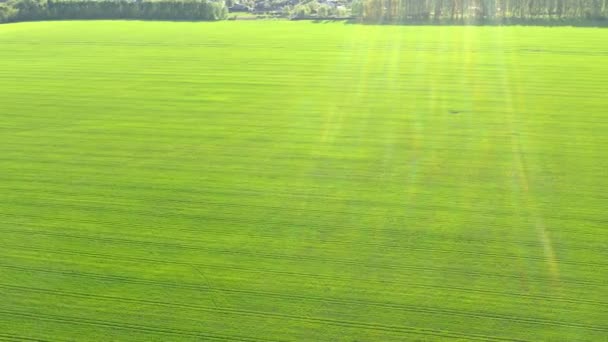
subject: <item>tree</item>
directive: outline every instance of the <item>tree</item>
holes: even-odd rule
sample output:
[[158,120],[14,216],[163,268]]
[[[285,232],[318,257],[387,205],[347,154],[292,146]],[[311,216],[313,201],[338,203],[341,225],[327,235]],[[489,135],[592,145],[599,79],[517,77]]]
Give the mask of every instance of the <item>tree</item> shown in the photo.
[[361,0],[353,0],[353,1],[351,4],[351,12],[353,16],[358,17],[363,17],[364,15],[363,6],[364,8],[363,1]]
[[17,13],[17,9],[16,9],[8,4],[4,3],[0,3],[0,23],[2,22],[6,22],[11,21],[16,17]]
[[330,15],[331,9],[328,5],[324,4],[322,4],[318,7],[317,12],[318,17],[327,17]]
[[154,19],[177,20],[217,20],[226,18],[228,12],[223,0],[211,2],[204,0],[140,0],[136,1],[128,0],[101,0],[97,1],[83,0],[11,0],[6,4],[0,4],[0,22],[11,20],[20,21],[50,19]]
[[294,7],[293,14],[294,17],[297,18],[302,18],[306,17],[310,15],[310,9],[308,5],[300,4],[298,4],[298,5]]

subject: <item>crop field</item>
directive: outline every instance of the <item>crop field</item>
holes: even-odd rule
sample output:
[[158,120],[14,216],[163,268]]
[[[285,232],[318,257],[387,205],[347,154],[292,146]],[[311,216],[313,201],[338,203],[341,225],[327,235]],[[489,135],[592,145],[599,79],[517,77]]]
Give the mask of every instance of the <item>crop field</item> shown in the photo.
[[65,21],[0,25],[0,340],[97,341],[243,340],[248,341],[607,341],[608,334],[608,30],[595,28],[382,26],[276,21],[216,22]]

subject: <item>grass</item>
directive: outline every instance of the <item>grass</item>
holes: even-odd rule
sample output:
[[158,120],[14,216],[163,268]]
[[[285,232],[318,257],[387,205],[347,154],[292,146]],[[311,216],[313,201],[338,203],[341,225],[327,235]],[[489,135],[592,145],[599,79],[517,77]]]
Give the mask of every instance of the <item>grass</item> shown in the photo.
[[450,340],[605,341],[608,331],[607,269],[608,107],[608,30],[588,28],[366,26],[263,21],[204,23],[73,21],[0,25],[0,339],[92,340],[246,340],[357,341]]

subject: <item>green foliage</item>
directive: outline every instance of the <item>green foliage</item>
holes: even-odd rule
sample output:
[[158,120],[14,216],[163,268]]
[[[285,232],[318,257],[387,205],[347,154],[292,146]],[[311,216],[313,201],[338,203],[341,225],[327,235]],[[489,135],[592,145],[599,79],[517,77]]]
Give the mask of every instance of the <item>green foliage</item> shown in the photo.
[[317,9],[317,15],[320,17],[328,17],[331,13],[332,15],[332,10],[329,6],[325,4],[321,4]]
[[359,17],[363,17],[364,13],[363,6],[363,1],[365,0],[353,0],[353,2],[351,4],[351,12],[353,16]]
[[122,21],[61,21],[0,25],[0,339],[15,341],[379,341],[606,341],[608,314],[606,302],[608,151],[607,30],[579,28],[351,25],[277,21],[193,23]]
[[47,12],[48,4],[46,0],[13,0],[8,2],[8,5],[12,7],[17,11],[14,17],[15,20],[30,20],[47,19]]
[[339,17],[345,17],[349,16],[349,9],[344,6],[339,6],[334,10],[334,14]]
[[18,10],[9,4],[7,3],[0,3],[0,23],[9,21],[14,20],[18,11]]
[[226,18],[228,11],[223,1],[191,0],[162,0],[158,1],[104,0],[99,1],[81,0],[13,0],[6,5],[14,10],[11,15],[0,14],[0,20],[5,21],[11,20],[15,21],[77,19],[144,19],[167,20],[217,20]]
[[318,9],[320,6],[320,4],[315,0],[311,1],[306,2],[307,7],[308,6],[310,14],[311,13],[317,13]]
[[[312,0],[302,0],[295,3],[288,0],[243,0],[238,3],[263,12],[282,12],[297,17],[308,17],[345,16],[350,14],[365,21],[378,22],[432,21],[504,23],[515,22],[580,20],[593,21],[608,19],[608,0],[424,0],[347,0],[335,2],[330,5]],[[228,11],[224,0],[10,0],[0,6],[0,22],[54,19],[144,19],[167,20],[217,20],[227,18]],[[229,0],[230,5],[237,3],[233,0]]]
[[292,14],[295,18],[296,17],[300,18],[309,16],[311,14],[311,10],[309,6],[306,4],[299,4],[295,6],[292,12]]
[[413,0],[353,0],[353,12],[365,20],[374,21],[438,20],[444,19],[466,21],[475,20],[479,21],[490,20],[498,21],[519,20],[549,20],[572,19],[604,19],[608,18],[607,14],[602,8],[601,0],[431,0],[427,1]]

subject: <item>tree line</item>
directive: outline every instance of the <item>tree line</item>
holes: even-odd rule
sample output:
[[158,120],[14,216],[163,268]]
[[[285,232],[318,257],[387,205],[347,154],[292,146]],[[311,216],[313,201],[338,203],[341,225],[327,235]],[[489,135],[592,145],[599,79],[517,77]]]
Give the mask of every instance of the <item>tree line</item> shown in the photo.
[[226,18],[228,11],[223,0],[214,1],[204,0],[103,0],[96,1],[85,0],[11,0],[0,4],[0,22],[19,21],[47,20],[82,19],[132,19],[155,20],[218,20]]
[[[377,22],[464,22],[507,22],[511,21],[526,22],[538,20],[608,20],[608,0],[351,0],[335,0],[322,2],[314,0],[228,0],[231,3],[243,3],[250,1],[251,8],[270,7],[273,12],[287,13],[291,16],[300,17],[352,16],[362,21]],[[162,20],[218,20],[227,18],[228,11],[224,0],[9,0],[5,2],[0,1],[0,22],[37,20],[82,19],[139,19]],[[265,6],[258,6],[261,1]]]
[[608,18],[608,0],[354,0],[352,6],[353,15],[368,21],[374,21],[401,22],[410,20],[427,21],[437,21],[446,20],[455,21],[476,20],[480,21],[539,20],[558,20],[569,19],[600,20]]

